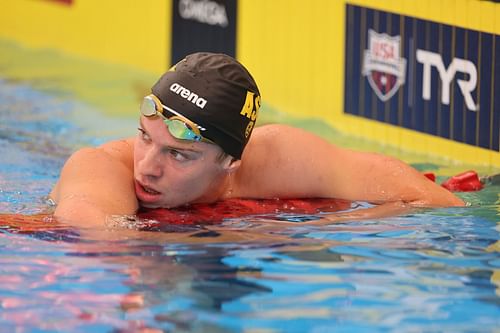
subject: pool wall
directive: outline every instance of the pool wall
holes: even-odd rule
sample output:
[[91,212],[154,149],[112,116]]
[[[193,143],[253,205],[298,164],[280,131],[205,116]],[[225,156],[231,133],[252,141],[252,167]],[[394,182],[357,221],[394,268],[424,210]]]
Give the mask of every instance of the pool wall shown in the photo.
[[0,37],[14,41],[31,48],[55,49],[69,54],[110,63],[129,66],[158,75],[187,53],[201,49],[233,54],[251,70],[260,86],[266,104],[278,110],[297,117],[322,119],[334,128],[343,132],[410,151],[493,168],[500,166],[500,38],[500,5],[492,1],[469,0],[411,1],[369,0],[345,1],[318,0],[307,2],[296,0],[235,0],[231,1],[153,0],[142,2],[127,0],[19,0],[3,2],[0,14]]

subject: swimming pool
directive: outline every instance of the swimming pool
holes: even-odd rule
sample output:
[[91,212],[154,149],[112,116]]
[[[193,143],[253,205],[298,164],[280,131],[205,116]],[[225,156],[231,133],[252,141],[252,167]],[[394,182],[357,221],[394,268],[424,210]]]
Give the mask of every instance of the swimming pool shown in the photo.
[[[82,145],[94,145],[111,138],[134,134],[136,117],[117,118],[100,111],[99,103],[90,103],[65,82],[54,83],[59,78],[45,73],[34,79],[15,79],[3,69],[0,83],[0,246],[0,332],[50,332],[54,331],[93,332],[293,332],[482,331],[496,331],[500,325],[500,281],[499,186],[490,185],[481,192],[463,195],[473,206],[465,208],[423,210],[399,217],[341,223],[318,227],[300,225],[300,221],[312,218],[312,214],[286,212],[229,219],[210,225],[171,226],[160,232],[136,231],[137,221],[121,220],[130,228],[111,227],[106,231],[80,230],[62,225],[42,214],[50,209],[44,198],[56,180],[60,168],[71,151]],[[417,164],[425,168],[433,167],[440,176],[450,175],[446,166],[409,156]],[[296,225],[279,227],[266,224],[264,220],[298,221]],[[333,138],[342,142],[351,141],[334,133]]]

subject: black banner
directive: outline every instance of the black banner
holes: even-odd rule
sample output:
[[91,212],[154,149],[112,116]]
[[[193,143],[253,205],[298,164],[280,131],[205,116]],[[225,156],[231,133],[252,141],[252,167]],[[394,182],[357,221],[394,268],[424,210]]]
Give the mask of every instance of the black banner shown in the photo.
[[172,14],[172,49],[171,64],[175,64],[187,55],[194,52],[203,51],[222,53],[235,57],[236,43],[236,26],[237,0],[174,0]]

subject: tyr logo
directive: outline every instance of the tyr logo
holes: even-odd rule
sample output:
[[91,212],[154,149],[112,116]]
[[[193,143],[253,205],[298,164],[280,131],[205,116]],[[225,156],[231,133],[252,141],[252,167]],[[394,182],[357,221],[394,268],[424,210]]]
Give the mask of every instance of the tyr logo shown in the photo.
[[477,81],[477,70],[475,65],[471,61],[454,57],[448,68],[445,68],[440,54],[420,49],[418,49],[416,53],[416,58],[418,62],[423,64],[422,97],[426,100],[431,100],[431,68],[434,67],[437,69],[442,84],[441,103],[446,105],[450,105],[450,84],[457,72],[467,73],[470,76],[468,80],[457,79],[457,83],[464,98],[467,108],[472,111],[477,111],[479,107],[474,101],[471,93],[476,89]]

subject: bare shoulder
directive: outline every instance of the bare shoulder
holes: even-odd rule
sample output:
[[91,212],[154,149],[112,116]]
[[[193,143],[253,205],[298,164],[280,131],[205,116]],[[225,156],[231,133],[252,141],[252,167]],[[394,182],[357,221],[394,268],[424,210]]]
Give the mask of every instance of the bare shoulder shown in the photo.
[[61,195],[61,190],[68,188],[80,183],[89,183],[87,179],[97,179],[101,176],[109,179],[109,175],[117,174],[116,170],[124,170],[127,174],[133,172],[133,138],[116,140],[104,144],[98,147],[87,147],[79,149],[71,155],[64,165],[59,179],[49,195],[54,201],[58,202]]
[[104,168],[109,165],[111,167],[116,164],[119,164],[128,169],[133,169],[133,138],[128,139],[114,140],[97,147],[88,147],[80,149],[73,154],[68,160],[63,168],[63,172],[74,168],[81,170],[88,166],[93,169]]
[[134,143],[135,137],[131,137],[131,138],[116,140],[106,143],[97,148],[101,150],[112,157],[117,159],[121,162],[128,166],[132,166],[133,164]]
[[331,144],[321,137],[303,129],[281,124],[271,124],[255,128],[248,145],[249,150],[263,149],[268,150],[273,150],[277,153],[282,152],[283,154],[287,154],[292,150],[296,152],[302,149],[306,149],[309,151],[318,149],[325,150],[338,149],[335,145]]
[[305,139],[309,140],[313,139],[315,140],[321,138],[303,129],[282,124],[270,124],[261,126],[255,128],[253,132],[251,141],[260,140],[267,140],[271,139],[276,140],[287,139],[291,138],[300,139]]
[[245,150],[243,157],[243,163],[268,163],[272,161],[283,165],[283,161],[287,161],[289,166],[291,161],[296,167],[300,164],[308,162],[312,158],[317,159],[320,155],[326,163],[345,150],[319,136],[303,129],[281,124],[273,124],[255,128],[254,132]]
[[327,177],[330,173],[331,160],[337,155],[335,146],[318,136],[302,129],[284,125],[266,125],[255,129],[242,157],[242,162],[238,174],[239,188],[242,195],[256,197],[311,197],[320,196],[324,194],[321,188],[312,185],[322,183],[320,178]]

